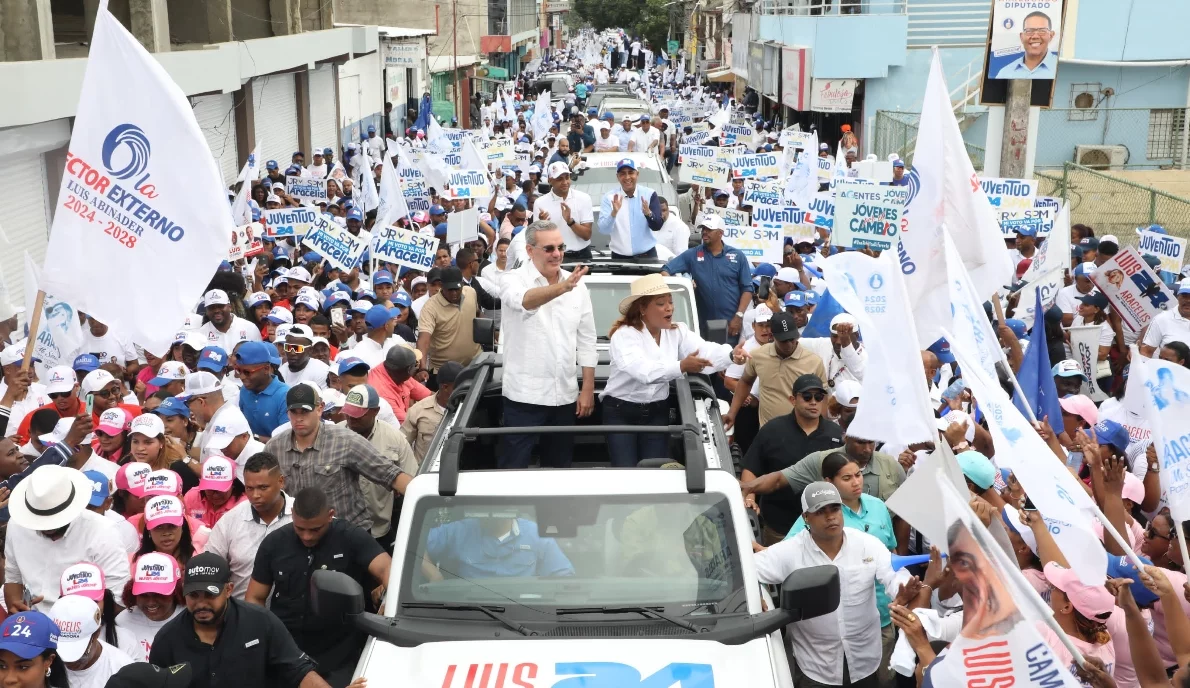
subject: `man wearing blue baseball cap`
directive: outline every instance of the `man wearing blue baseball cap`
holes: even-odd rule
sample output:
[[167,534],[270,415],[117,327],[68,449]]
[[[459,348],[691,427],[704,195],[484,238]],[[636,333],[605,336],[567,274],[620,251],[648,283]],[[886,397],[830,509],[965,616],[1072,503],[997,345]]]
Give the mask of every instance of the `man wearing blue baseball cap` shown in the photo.
[[1084,262],[1077,265],[1071,272],[1073,283],[1060,289],[1055,299],[1055,305],[1063,312],[1062,325],[1067,328],[1072,325],[1074,317],[1077,313],[1079,304],[1078,298],[1091,293],[1095,290],[1095,286],[1090,277],[1097,267],[1091,262]]
[[274,365],[280,364],[275,345],[263,342],[248,342],[239,346],[232,358],[237,376],[243,386],[239,398],[239,408],[247,419],[254,435],[263,441],[270,437],[275,429],[287,421],[285,398],[289,387],[274,374]]
[[629,156],[617,162],[617,178],[620,188],[608,192],[602,199],[598,227],[600,234],[611,235],[610,246],[613,259],[657,259],[656,240],[652,233],[661,228],[663,222],[658,195],[653,190],[637,184],[639,175],[635,161]]
[[358,236],[363,228],[364,214],[360,208],[356,207],[348,211],[346,215],[346,229],[354,236]]
[[893,178],[888,184],[892,186],[909,186],[909,178],[905,176],[905,162],[899,158],[893,161]]
[[747,256],[740,250],[724,243],[723,236],[725,226],[722,216],[704,212],[694,221],[702,240],[699,245],[689,249],[670,260],[664,267],[663,274],[688,273],[697,283],[718,286],[714,289],[696,290],[695,295],[698,307],[701,328],[705,333],[708,319],[728,319],[728,342],[735,343],[742,331],[744,313],[751,301],[754,289]]
[[366,144],[368,151],[368,155],[374,160],[380,160],[385,150],[386,145],[383,137],[378,136],[376,126],[369,125],[367,128],[367,135]]
[[1033,226],[1019,226],[1015,228],[1015,247],[1009,250],[1010,255],[1014,268],[1018,268],[1018,274],[1024,274],[1019,272],[1019,265],[1022,260],[1027,259],[1032,260],[1035,256],[1038,248],[1037,227]]

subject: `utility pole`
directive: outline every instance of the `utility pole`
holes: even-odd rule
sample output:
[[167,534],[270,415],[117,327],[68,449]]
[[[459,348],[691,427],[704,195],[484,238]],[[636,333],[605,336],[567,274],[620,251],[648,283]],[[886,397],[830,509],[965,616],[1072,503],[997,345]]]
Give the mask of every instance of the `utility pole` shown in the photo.
[[461,126],[463,121],[462,110],[462,102],[461,85],[458,71],[457,24],[458,26],[457,11],[457,0],[452,0],[452,36],[453,52],[452,61],[454,77],[455,93],[455,117]]
[[1010,81],[1005,106],[999,176],[1003,178],[1022,178],[1025,172],[1028,143],[1028,134],[1032,81],[1025,79],[1014,79]]

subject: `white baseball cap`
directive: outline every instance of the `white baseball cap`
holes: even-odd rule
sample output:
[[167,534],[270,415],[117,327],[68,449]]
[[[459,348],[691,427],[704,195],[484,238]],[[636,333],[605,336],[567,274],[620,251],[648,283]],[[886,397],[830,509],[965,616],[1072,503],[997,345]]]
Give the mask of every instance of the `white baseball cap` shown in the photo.
[[53,394],[72,391],[77,382],[76,374],[71,367],[67,365],[51,367],[47,372],[45,382],[47,394]]
[[229,305],[230,303],[229,297],[225,291],[218,289],[210,289],[204,296],[203,302],[204,306],[219,305]]
[[316,312],[320,310],[320,305],[317,298],[310,294],[300,294],[295,300],[294,305],[303,305]]
[[220,379],[210,372],[204,371],[201,371],[187,375],[183,392],[177,395],[178,400],[185,402],[190,398],[195,396],[199,396],[222,390],[222,385]]
[[139,434],[146,437],[164,437],[165,431],[162,419],[156,415],[151,413],[145,413],[133,419],[129,432],[131,434]]
[[84,378],[81,385],[81,390],[84,395],[90,393],[97,392],[116,380],[112,374],[102,369],[96,369],[87,374]]
[[832,333],[838,325],[843,324],[851,325],[856,332],[860,329],[855,318],[851,315],[847,313],[839,313],[830,321],[830,328]]
[[759,323],[766,323],[770,321],[773,315],[771,310],[766,304],[761,304],[754,309],[754,322]]
[[774,279],[776,279],[788,283],[796,283],[801,281],[800,276],[797,270],[791,267],[780,267]]
[[547,169],[549,179],[553,179],[559,177],[564,174],[569,175],[571,172],[569,167],[566,163],[559,161],[550,164]]
[[312,277],[307,269],[301,266],[297,266],[288,270],[287,279],[290,281],[298,281],[308,283],[312,282]]
[[213,424],[204,434],[204,438],[208,447],[221,451],[228,446],[236,437],[250,432],[250,426],[244,414],[237,407],[229,407],[222,410],[219,414],[218,422]]
[[718,215],[711,213],[704,213],[697,218],[696,225],[699,228],[705,227],[711,230],[723,230],[725,227],[723,219]]
[[95,601],[85,596],[75,594],[61,597],[54,603],[49,616],[59,626],[59,636],[56,650],[59,657],[65,662],[75,662],[81,658],[90,645],[92,636],[99,628],[101,623],[101,612]]

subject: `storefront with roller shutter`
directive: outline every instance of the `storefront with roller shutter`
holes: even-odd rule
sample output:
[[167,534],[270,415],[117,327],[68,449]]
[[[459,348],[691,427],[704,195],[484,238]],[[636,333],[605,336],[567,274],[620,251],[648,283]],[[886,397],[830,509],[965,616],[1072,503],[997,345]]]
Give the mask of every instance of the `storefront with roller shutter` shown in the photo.
[[195,117],[202,131],[223,178],[225,185],[231,185],[237,179],[240,165],[238,158],[233,94],[216,94],[190,97]]
[[[297,101],[294,75],[290,73],[279,73],[256,77],[252,83],[255,142],[260,147],[263,160],[276,160],[282,169],[289,166],[293,152],[299,150]],[[306,155],[306,165],[310,162],[310,151],[303,151]]]
[[[338,160],[342,157],[339,148],[339,131],[337,109],[337,86],[336,67],[332,64],[325,64],[308,72],[310,117],[310,142],[313,149],[333,148]],[[311,162],[312,151],[307,151],[307,165]]]

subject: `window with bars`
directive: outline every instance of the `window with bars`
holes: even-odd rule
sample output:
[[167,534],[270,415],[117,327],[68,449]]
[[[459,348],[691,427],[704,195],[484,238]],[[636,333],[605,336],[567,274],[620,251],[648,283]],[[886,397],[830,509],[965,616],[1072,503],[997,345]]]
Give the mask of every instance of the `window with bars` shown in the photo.
[[1068,113],[1068,121],[1094,121],[1098,119],[1099,111],[1099,106],[1103,99],[1102,92],[1102,85],[1098,83],[1076,83],[1071,85],[1070,106]]
[[1174,109],[1156,109],[1150,110],[1146,152],[1146,158],[1151,159],[1181,159],[1183,136],[1185,122],[1186,110],[1179,108]]

